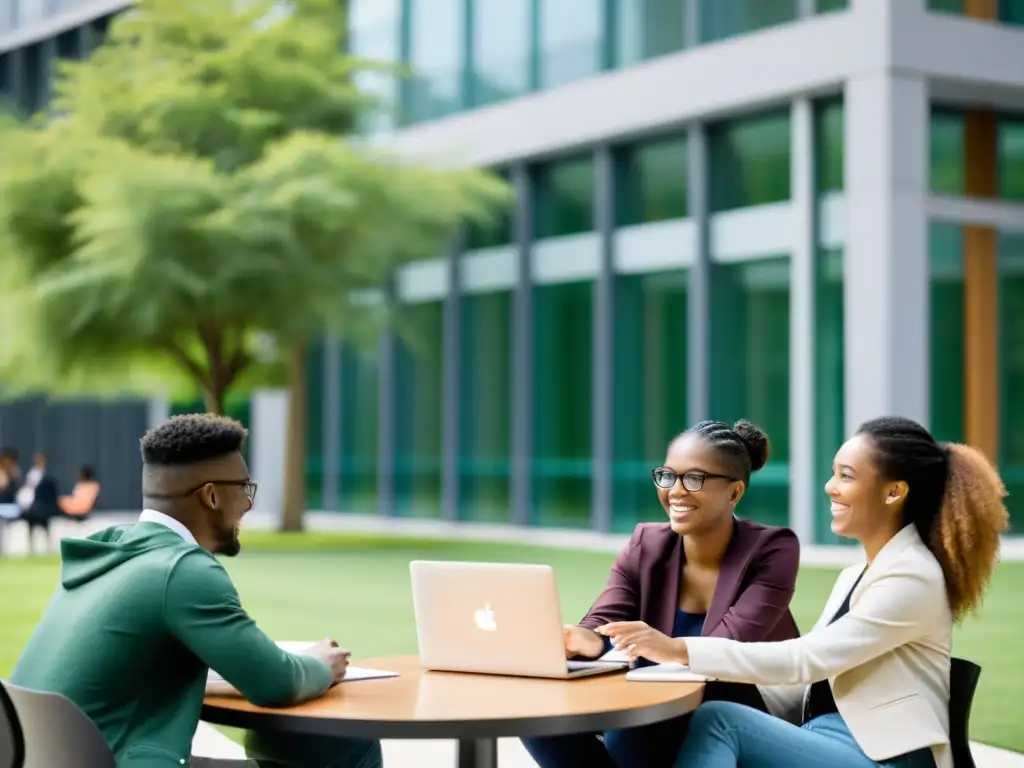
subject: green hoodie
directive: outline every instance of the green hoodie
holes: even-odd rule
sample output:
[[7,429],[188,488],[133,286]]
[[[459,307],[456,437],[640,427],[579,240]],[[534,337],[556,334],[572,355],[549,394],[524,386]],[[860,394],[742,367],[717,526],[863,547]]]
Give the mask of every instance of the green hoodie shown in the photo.
[[282,651],[245,612],[228,574],[211,554],[158,523],[142,522],[108,528],[85,539],[63,539],[61,582],[12,673],[11,682],[24,687],[63,694],[80,707],[99,728],[114,753],[118,768],[176,768],[189,762],[191,742],[200,716],[208,668],[213,668],[255,705],[282,707],[322,695],[332,683],[332,672],[323,661]]

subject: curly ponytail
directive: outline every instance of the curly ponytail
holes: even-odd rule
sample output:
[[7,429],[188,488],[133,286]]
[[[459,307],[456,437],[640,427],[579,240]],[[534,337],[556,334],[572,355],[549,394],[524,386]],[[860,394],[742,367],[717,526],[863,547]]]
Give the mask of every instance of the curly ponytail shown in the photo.
[[1006,495],[1005,486],[990,461],[976,448],[958,444],[941,445],[918,423],[902,417],[884,417],[865,422],[857,432],[871,437],[879,470],[886,479],[906,482],[909,489],[902,511],[902,525],[914,524],[922,539],[933,553],[943,569],[951,612],[957,622],[979,607],[997,561],[1001,534],[1008,528],[1009,516],[1003,501]]
[[1005,486],[993,465],[981,452],[971,446],[949,443],[947,480],[941,506],[928,543],[943,569],[951,608],[956,622],[979,608],[997,561],[1001,534],[1008,528],[1009,516],[1003,500],[1006,495]]

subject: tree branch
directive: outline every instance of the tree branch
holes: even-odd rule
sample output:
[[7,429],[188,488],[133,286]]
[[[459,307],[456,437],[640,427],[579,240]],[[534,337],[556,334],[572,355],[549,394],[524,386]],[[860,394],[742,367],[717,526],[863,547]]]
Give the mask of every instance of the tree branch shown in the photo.
[[207,386],[208,371],[204,371],[201,365],[197,362],[175,341],[168,339],[161,342],[159,346],[192,377],[202,386]]

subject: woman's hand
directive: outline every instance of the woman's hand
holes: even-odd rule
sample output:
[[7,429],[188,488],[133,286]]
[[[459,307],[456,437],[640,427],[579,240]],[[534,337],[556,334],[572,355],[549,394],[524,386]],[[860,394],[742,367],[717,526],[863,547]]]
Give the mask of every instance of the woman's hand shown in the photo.
[[564,625],[563,630],[566,658],[573,658],[577,656],[594,659],[602,655],[604,651],[604,640],[591,629],[573,625]]
[[632,662],[641,657],[656,663],[669,663],[688,664],[688,654],[684,639],[671,638],[641,621],[631,622],[612,622],[596,629],[597,633],[611,638],[617,650],[625,652]]

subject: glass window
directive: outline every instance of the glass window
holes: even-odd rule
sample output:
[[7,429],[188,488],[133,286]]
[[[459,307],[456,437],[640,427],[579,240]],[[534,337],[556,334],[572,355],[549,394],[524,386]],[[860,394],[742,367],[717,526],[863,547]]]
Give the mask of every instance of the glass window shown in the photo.
[[767,466],[752,477],[751,485],[737,509],[737,515],[769,524],[786,525],[789,519],[789,336],[790,296],[789,257],[781,257],[734,264],[715,264],[712,269],[711,370],[711,417],[731,424],[741,418],[749,419],[763,428],[771,441],[771,455]]
[[709,155],[710,202],[712,211],[720,211],[790,200],[790,168],[790,116],[788,108],[752,117],[720,123],[711,127],[708,133]]
[[113,15],[109,15],[92,21],[89,25],[89,35],[90,39],[89,43],[88,50],[92,51],[104,44]]
[[939,440],[963,442],[965,436],[964,415],[965,400],[964,383],[964,300],[963,233],[959,226],[933,221],[929,227],[931,283],[931,433]]
[[1017,25],[1024,25],[1024,0],[999,0],[998,17],[1001,23]]
[[712,42],[793,21],[797,18],[797,0],[700,0],[700,18],[701,38],[702,42]]
[[6,53],[0,53],[0,108],[6,108],[8,100],[14,97],[15,89],[12,80],[15,70],[15,66],[12,60],[17,53],[15,52],[8,52]]
[[849,7],[849,0],[816,0],[816,13],[825,13],[835,11],[844,10]]
[[460,333],[461,337],[460,456],[459,462],[461,519],[477,521],[508,522],[510,506],[512,369],[512,293],[504,292],[464,296],[461,300]]
[[603,0],[540,0],[539,33],[539,79],[541,88],[550,88],[580,79],[600,71],[602,67]]
[[844,103],[840,100],[831,100],[816,104],[815,119],[817,188],[819,193],[842,190],[844,186]]
[[340,436],[339,499],[341,511],[359,514],[373,514],[377,512],[379,447],[379,356],[377,348],[362,347],[346,344],[341,351],[340,371],[341,393],[340,416]]
[[687,270],[674,270],[640,275],[623,275],[615,278],[614,393],[614,443],[612,526],[613,532],[631,532],[638,522],[664,520],[664,513],[658,502],[649,471],[663,462],[668,444],[674,436],[687,428]]
[[1019,535],[1024,516],[1024,400],[1019,395],[1024,389],[1024,235],[1007,233],[1000,236],[999,249],[999,289],[1001,385],[1001,425],[1000,454],[1001,474],[1009,492],[1006,502],[1011,514],[1011,530]]
[[679,0],[616,0],[615,49],[616,66],[623,67],[680,50],[684,47],[685,17],[686,3]]
[[589,153],[573,158],[555,161],[536,166],[534,177],[534,235],[536,239],[592,231],[594,227],[593,192],[595,186],[593,157]]
[[307,417],[306,430],[306,464],[305,479],[307,508],[317,510],[323,509],[324,504],[323,493],[325,467],[323,451],[324,442],[323,419],[324,389],[324,345],[322,341],[310,346],[306,366]]
[[616,227],[685,217],[687,213],[687,144],[685,136],[674,136],[622,148],[615,156]]
[[491,0],[476,0],[474,7],[474,27],[472,83],[474,105],[485,105],[521,95],[530,89],[531,12],[532,0],[502,0],[496,3]]
[[998,128],[998,154],[999,196],[1004,199],[1019,201],[1024,201],[1024,118],[1000,118]]
[[[493,221],[488,223],[472,223],[468,226],[466,244],[468,250],[507,245],[513,241],[513,223],[514,203],[510,205],[496,216]],[[506,171],[498,171],[494,173],[508,183],[510,174]]]
[[[845,427],[843,252],[842,248],[830,249],[820,244],[817,249],[815,348],[815,479],[821,488],[832,473],[832,463],[835,452],[846,438]],[[817,191],[820,200],[823,193],[842,189],[844,173],[844,130],[842,101],[828,101],[816,105],[815,124]],[[821,505],[815,521],[816,543],[852,543],[831,532],[831,517],[826,505]]]
[[[398,62],[401,58],[400,42],[401,22],[401,0],[350,0],[350,46],[353,53],[360,57],[382,62]],[[372,133],[394,128],[398,80],[394,74],[367,71],[355,74],[355,84],[360,90],[378,99],[380,103],[359,116],[359,127],[361,131]]]
[[[843,290],[843,250],[826,248],[819,245],[817,254],[818,266],[815,303],[815,472],[816,488],[822,488],[832,474],[832,466],[835,453],[847,437],[845,427],[844,301]],[[815,542],[821,544],[854,544],[852,540],[839,537],[831,531],[831,513],[826,505],[820,505],[815,516]]]
[[591,484],[592,480],[591,407],[593,282],[568,283],[534,287],[533,438],[534,521],[545,526],[590,528]]
[[413,75],[407,83],[409,97],[406,115],[409,123],[439,118],[457,111],[463,107],[462,92],[465,40],[464,0],[410,0],[410,65]]
[[82,53],[80,45],[81,38],[78,28],[66,32],[57,36],[56,41],[56,56],[60,59],[70,59],[74,60],[82,58]]
[[965,127],[962,113],[947,109],[933,108],[930,117],[930,187],[933,192],[955,195],[963,195],[965,187],[964,170],[965,146]]
[[443,456],[442,428],[443,302],[436,301],[410,305],[403,308],[404,339],[397,345],[395,375],[395,475],[396,512],[403,516],[431,517],[441,515],[441,487]]

